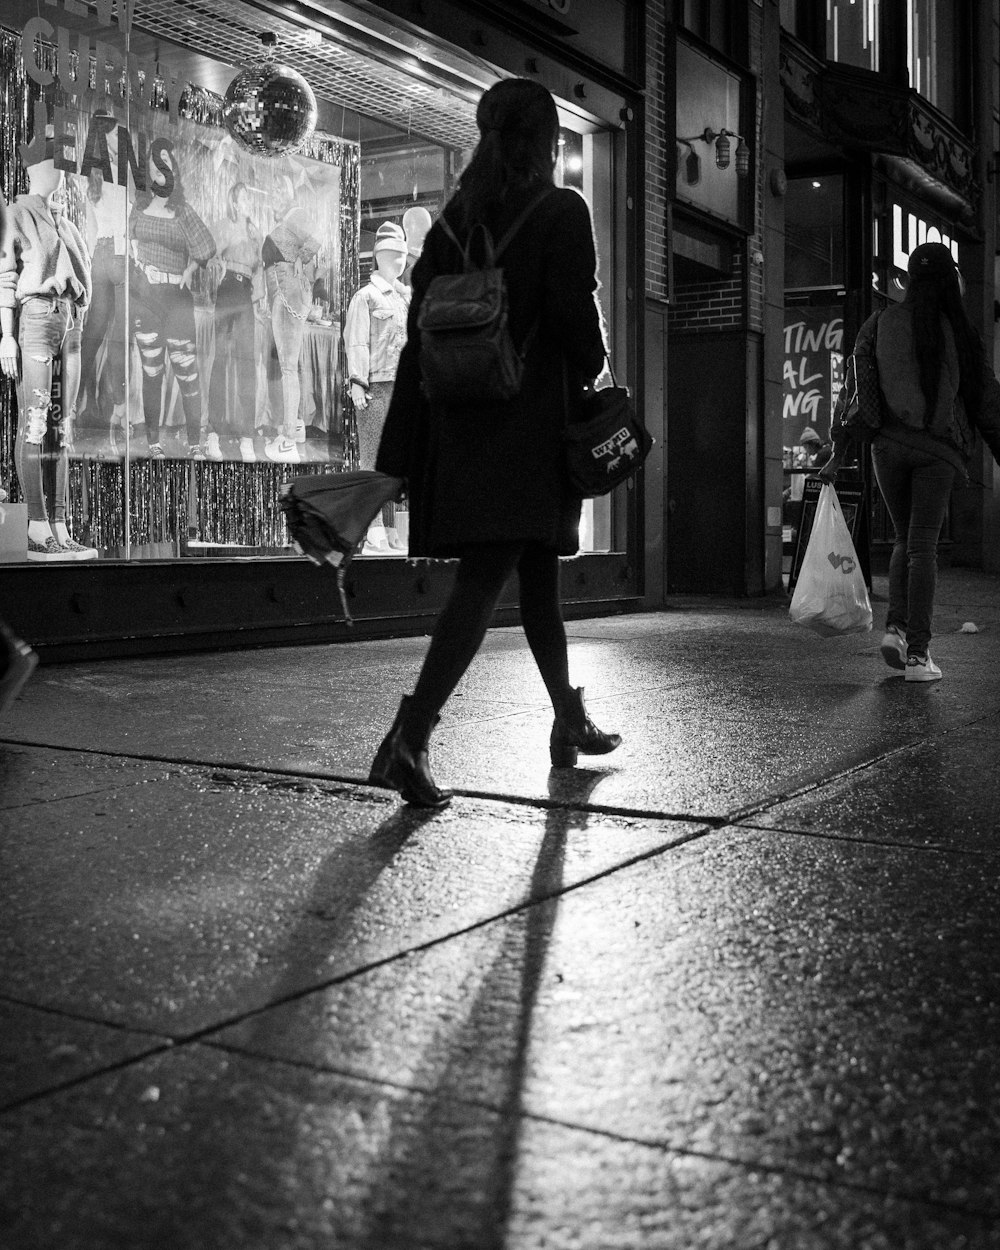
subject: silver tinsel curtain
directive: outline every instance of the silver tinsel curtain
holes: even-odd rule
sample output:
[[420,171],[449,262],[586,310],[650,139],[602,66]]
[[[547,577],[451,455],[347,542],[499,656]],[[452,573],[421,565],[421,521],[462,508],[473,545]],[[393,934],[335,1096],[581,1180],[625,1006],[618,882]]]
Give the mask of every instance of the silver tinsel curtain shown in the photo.
[[[266,234],[265,206],[276,178],[290,173],[316,214],[318,230],[333,242],[326,278],[338,324],[359,282],[359,147],[334,136],[318,134],[295,156],[269,164],[242,152],[229,142],[222,121],[222,97],[189,83],[180,102],[179,125],[171,128],[161,91],[161,110],[146,114],[142,123],[150,138],[169,133],[181,155],[185,191],[206,221],[225,217],[229,185],[239,180],[260,190],[260,226]],[[289,541],[277,500],[280,483],[298,474],[331,470],[333,464],[285,465],[269,463],[157,461],[135,458],[128,464],[129,524],[132,558],[159,558],[204,552],[203,543],[248,554],[286,548]],[[125,556],[125,462],[84,457],[71,460],[69,500],[71,530],[112,558]],[[0,187],[8,201],[27,189],[17,147],[32,136],[32,108],[40,88],[24,74],[19,34],[0,27]],[[14,385],[0,378],[0,481],[14,503],[21,498],[13,457],[17,415]],[[357,452],[353,415],[342,385],[346,370],[340,342],[338,380],[343,428],[343,469],[356,468]],[[66,177],[67,214],[82,228],[84,220],[84,179]],[[196,278],[195,299],[207,305],[214,301],[213,277],[204,272]],[[52,69],[53,50],[41,48],[41,62]]]

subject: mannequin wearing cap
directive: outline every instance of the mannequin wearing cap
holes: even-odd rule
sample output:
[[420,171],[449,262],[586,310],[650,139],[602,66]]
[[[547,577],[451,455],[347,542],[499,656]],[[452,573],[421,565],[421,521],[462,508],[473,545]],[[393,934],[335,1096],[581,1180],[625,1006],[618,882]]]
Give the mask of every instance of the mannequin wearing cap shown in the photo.
[[41,562],[96,559],[98,551],[75,542],[67,528],[68,461],[81,373],[81,331],[91,296],[91,262],[82,234],[64,215],[62,202],[63,172],[54,167],[52,141],[20,146],[29,184],[29,194],[18,196],[9,212],[9,236],[0,264],[0,371],[16,381],[19,418],[14,458],[28,513],[27,559]]
[[420,206],[408,208],[403,214],[402,225],[407,246],[407,259],[400,281],[409,288],[412,284],[411,279],[412,269],[422,253],[425,238],[432,225],[432,218],[427,209]]
[[[377,231],[373,251],[374,269],[368,283],[353,296],[347,311],[344,338],[350,381],[350,391],[357,417],[360,468],[372,470],[374,466],[401,352],[406,341],[410,290],[399,281],[407,258],[407,244],[402,228],[387,221]],[[388,545],[397,550],[403,546],[395,530],[393,505],[389,504],[382,511]],[[369,535],[373,546],[381,546],[381,536],[375,526]]]

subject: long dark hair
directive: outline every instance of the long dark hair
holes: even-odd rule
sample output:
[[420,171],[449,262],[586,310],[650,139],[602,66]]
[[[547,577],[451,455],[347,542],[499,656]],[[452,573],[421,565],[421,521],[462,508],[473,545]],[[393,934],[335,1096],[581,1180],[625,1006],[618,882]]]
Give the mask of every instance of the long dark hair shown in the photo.
[[460,201],[468,223],[480,221],[494,204],[506,202],[511,194],[536,183],[552,183],[559,124],[555,102],[547,90],[533,80],[513,78],[500,81],[486,91],[479,101],[476,117],[481,136],[472,158],[460,179]]
[[942,366],[945,354],[944,318],[949,322],[954,336],[960,371],[959,393],[968,412],[976,415],[982,402],[984,349],[980,338],[969,319],[963,303],[958,270],[944,245],[923,245],[921,250],[930,256],[925,274],[911,260],[909,281],[903,303],[911,310],[915,351],[917,358],[921,390],[925,399],[928,425],[936,406]]

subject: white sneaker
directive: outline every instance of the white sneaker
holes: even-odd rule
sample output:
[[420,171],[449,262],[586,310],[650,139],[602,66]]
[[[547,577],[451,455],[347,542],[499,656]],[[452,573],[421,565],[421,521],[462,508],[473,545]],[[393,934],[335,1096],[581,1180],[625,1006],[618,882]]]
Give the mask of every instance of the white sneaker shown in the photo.
[[239,444],[241,457],[244,462],[256,462],[257,459],[255,451],[253,439],[248,437],[242,437]]
[[387,540],[385,528],[379,524],[370,527],[366,535],[363,551],[371,553],[384,553],[389,551],[389,545]]
[[924,656],[909,656],[906,663],[905,682],[930,682],[942,679],[942,671],[933,661],[928,653]]
[[220,446],[218,433],[209,433],[204,445],[205,458],[214,461],[222,461],[224,456]]
[[901,671],[905,669],[907,664],[907,645],[905,635],[896,625],[888,626],[880,645],[880,652],[887,665]]
[[303,444],[306,440],[306,428],[304,422],[300,420],[295,423],[293,431],[288,437],[297,444]]
[[281,434],[273,440],[265,444],[265,454],[271,461],[286,463],[300,463],[300,458],[297,445],[290,439]]

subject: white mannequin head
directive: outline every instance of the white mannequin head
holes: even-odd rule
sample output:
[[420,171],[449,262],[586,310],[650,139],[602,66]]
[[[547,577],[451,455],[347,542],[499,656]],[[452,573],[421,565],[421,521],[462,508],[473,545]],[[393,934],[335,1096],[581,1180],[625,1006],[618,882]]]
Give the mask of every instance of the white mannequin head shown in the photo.
[[53,159],[47,159],[27,167],[26,171],[30,193],[48,199],[57,193],[62,187],[64,180],[64,171],[55,168]]
[[432,219],[428,210],[420,205],[407,209],[404,213],[402,219],[402,225],[406,240],[408,251],[414,255],[419,255],[427,234],[431,227]]
[[377,271],[386,281],[391,282],[399,278],[406,265],[406,253],[386,248],[380,248],[374,258]]
[[399,278],[405,267],[407,259],[407,243],[402,229],[393,222],[385,222],[378,228],[373,249],[373,262],[380,275],[387,281],[392,282]]

